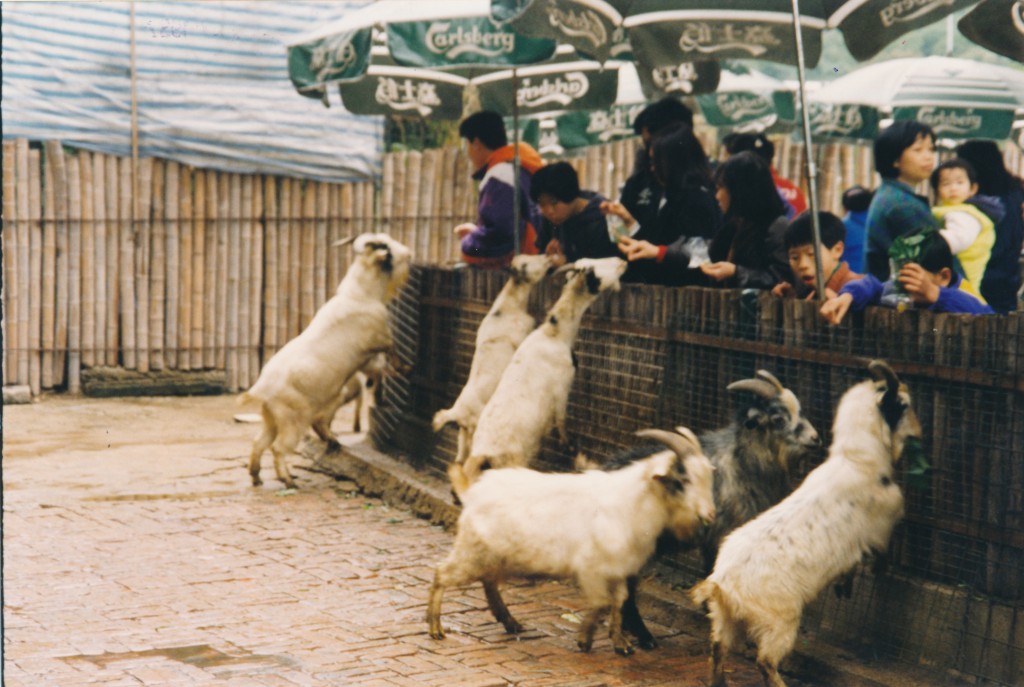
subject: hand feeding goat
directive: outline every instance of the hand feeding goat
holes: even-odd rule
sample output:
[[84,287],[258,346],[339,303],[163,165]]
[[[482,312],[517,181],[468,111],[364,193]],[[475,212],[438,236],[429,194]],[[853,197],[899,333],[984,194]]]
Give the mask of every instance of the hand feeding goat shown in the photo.
[[468,379],[459,396],[450,408],[439,410],[434,416],[432,425],[435,432],[441,430],[447,423],[456,422],[459,428],[456,462],[460,464],[467,458],[473,434],[480,414],[493,393],[517,348],[536,326],[536,318],[527,311],[531,290],[551,271],[552,263],[549,255],[519,255],[513,259],[510,269],[510,277],[479,326],[475,342],[475,350]]
[[249,464],[253,485],[260,486],[260,458],[267,447],[271,447],[277,477],[289,488],[296,486],[284,458],[292,452],[307,429],[314,425],[318,434],[323,430],[323,418],[329,408],[337,409],[343,385],[378,354],[390,351],[392,344],[386,303],[394,297],[408,279],[411,254],[408,248],[384,234],[363,234],[354,239],[355,256],[335,295],[320,308],[304,331],[285,345],[267,362],[254,385],[239,396],[239,402],[260,401],[264,427],[254,442]]
[[621,630],[619,610],[626,596],[626,578],[635,575],[653,552],[658,535],[665,530],[682,539],[690,535],[702,521],[714,519],[711,485],[713,469],[691,431],[680,427],[679,434],[657,430],[639,432],[670,447],[616,471],[589,471],[582,473],[542,473],[524,468],[489,470],[463,494],[464,507],[458,522],[458,532],[452,552],[437,568],[430,594],[427,617],[431,637],[444,638],[440,617],[444,589],[481,580],[491,612],[510,634],[523,630],[505,606],[497,586],[505,576],[534,575],[575,578],[590,608],[578,635],[579,648],[590,650],[596,625],[604,614],[610,611],[609,632],[615,651],[627,656],[633,649]]
[[920,439],[921,429],[906,388],[886,363],[873,360],[868,367],[874,379],[856,384],[843,395],[835,416],[832,441],[826,461],[808,474],[802,484],[784,500],[729,535],[723,543],[712,574],[691,591],[695,603],[708,605],[712,626],[711,686],[725,687],[724,661],[731,647],[741,639],[743,631],[757,644],[757,664],[767,687],[786,687],[778,671],[779,662],[792,651],[804,607],[832,580],[856,566],[865,554],[886,550],[892,530],[903,513],[903,496],[893,478],[894,466],[906,448]]
[[[733,421],[728,427],[700,434],[700,442],[715,469],[713,492],[718,516],[685,545],[697,544],[701,551],[705,576],[711,572],[722,540],[728,533],[783,499],[792,489],[790,477],[793,464],[821,448],[818,432],[802,414],[799,399],[771,373],[760,369],[754,378],[732,382],[726,389],[738,398]],[[634,635],[642,648],[651,649],[658,645],[639,613],[636,597],[637,578],[629,579],[629,595],[622,609],[623,629]],[[602,469],[613,469],[659,449],[642,445],[610,460]],[[658,551],[671,550],[680,543],[663,538],[659,542]]]
[[572,348],[584,313],[604,290],[618,290],[627,263],[618,257],[597,259],[582,259],[559,268],[559,272],[569,272],[569,278],[555,304],[551,307],[544,320],[519,346],[490,399],[481,413],[473,438],[469,456],[463,464],[452,463],[449,472],[455,493],[460,496],[484,469],[512,466],[526,466],[539,452],[542,439],[553,425],[557,428],[563,443],[567,443],[565,416],[569,393],[575,374],[575,367]]

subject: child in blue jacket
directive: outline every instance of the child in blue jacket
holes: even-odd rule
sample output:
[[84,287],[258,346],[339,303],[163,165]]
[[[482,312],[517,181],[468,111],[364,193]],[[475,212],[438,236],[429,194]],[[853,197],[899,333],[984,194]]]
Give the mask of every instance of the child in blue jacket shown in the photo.
[[[977,314],[994,314],[993,309],[980,300],[974,288],[953,269],[953,258],[949,245],[939,233],[933,233],[923,251],[918,262],[907,263],[900,268],[896,279],[915,307],[928,309],[937,312]],[[821,316],[832,325],[839,324],[849,310],[861,311],[869,305],[899,306],[899,290],[893,278],[883,282],[869,274],[862,279],[849,282],[841,288],[836,296],[826,301],[820,309]]]

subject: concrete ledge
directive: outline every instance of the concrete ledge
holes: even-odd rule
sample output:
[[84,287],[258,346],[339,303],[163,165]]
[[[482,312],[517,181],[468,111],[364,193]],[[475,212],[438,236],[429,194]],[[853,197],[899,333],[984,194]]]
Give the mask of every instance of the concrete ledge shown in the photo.
[[2,400],[4,405],[24,404],[28,404],[32,402],[32,397],[31,388],[27,385],[13,385],[2,387]]
[[[408,465],[377,450],[367,441],[325,450],[322,443],[310,441],[303,447],[303,454],[312,462],[311,469],[351,481],[369,495],[381,498],[385,503],[410,509],[418,516],[453,530],[461,509],[454,504],[448,483],[417,471]],[[801,632],[796,650],[783,662],[783,674],[794,677],[800,685],[838,687],[932,687],[937,684],[950,685],[970,684],[948,676],[899,662],[874,658],[829,645]],[[678,573],[665,565],[654,562],[646,570],[639,601],[642,615],[650,621],[674,630],[694,641],[707,643],[709,628],[704,612],[691,603],[684,589],[671,581]],[[737,655],[753,664],[756,654],[749,648]]]

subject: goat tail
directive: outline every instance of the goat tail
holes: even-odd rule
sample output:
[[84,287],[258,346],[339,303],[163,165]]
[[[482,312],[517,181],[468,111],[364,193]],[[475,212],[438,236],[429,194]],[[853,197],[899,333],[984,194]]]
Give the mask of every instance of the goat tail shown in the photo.
[[241,406],[245,406],[259,401],[259,399],[251,395],[249,391],[244,391],[236,396],[236,405]]
[[454,407],[437,411],[433,417],[432,422],[432,427],[435,432],[440,432],[448,423],[457,422],[454,411]]
[[690,591],[691,598],[696,605],[702,608],[706,608],[711,607],[713,610],[713,605],[721,605],[722,601],[722,595],[718,584],[711,580],[705,579],[694,586]]

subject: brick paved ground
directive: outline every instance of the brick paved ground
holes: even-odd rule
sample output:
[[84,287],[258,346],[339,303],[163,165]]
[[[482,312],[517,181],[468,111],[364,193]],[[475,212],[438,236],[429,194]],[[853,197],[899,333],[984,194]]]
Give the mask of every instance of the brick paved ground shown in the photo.
[[[706,626],[679,631],[652,624],[662,648],[625,658],[615,655],[602,632],[591,654],[580,654],[573,641],[581,599],[572,585],[548,581],[508,584],[505,601],[529,632],[510,638],[489,615],[480,586],[447,592],[443,608],[449,638],[438,642],[426,635],[425,604],[433,567],[449,550],[452,534],[407,512],[358,493],[352,483],[297,469],[301,489],[294,493],[280,491],[267,455],[264,460],[264,487],[252,489],[244,464],[255,426],[232,422],[233,398],[155,399],[80,399],[53,397],[32,405],[4,407],[3,511],[4,579],[4,684],[13,687],[228,685],[242,687],[442,685],[446,687],[537,686],[704,685]],[[735,687],[761,685],[748,660],[738,659],[730,683]],[[351,420],[342,415],[334,425],[340,432]],[[791,687],[811,685],[790,678]]]

